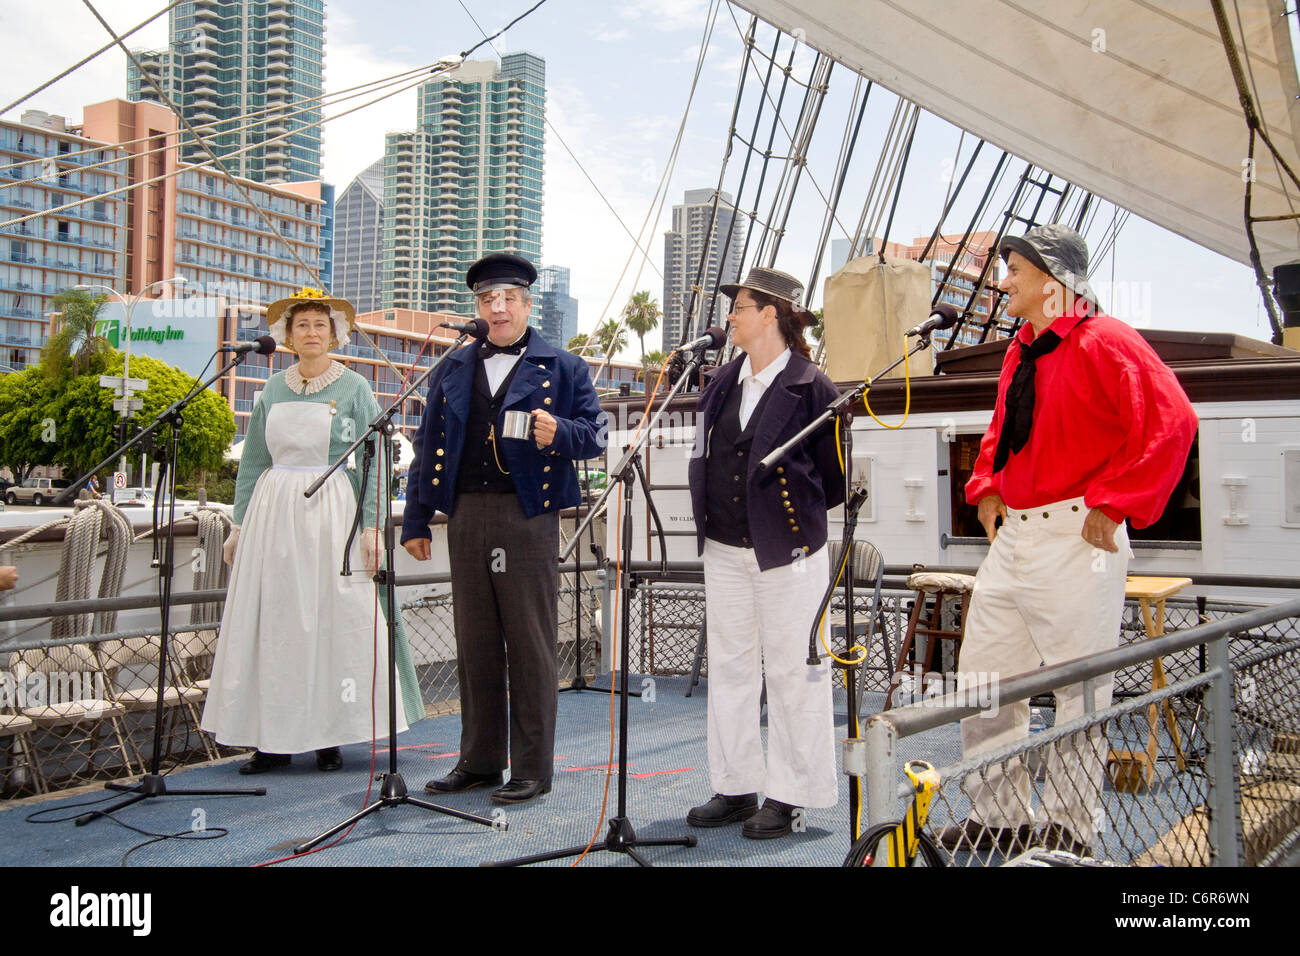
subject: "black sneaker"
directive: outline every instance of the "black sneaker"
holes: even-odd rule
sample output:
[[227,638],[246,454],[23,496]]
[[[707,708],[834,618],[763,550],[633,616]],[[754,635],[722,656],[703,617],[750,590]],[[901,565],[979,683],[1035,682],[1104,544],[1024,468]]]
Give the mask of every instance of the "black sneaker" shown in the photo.
[[735,796],[716,794],[707,802],[690,810],[687,816],[688,824],[695,827],[710,828],[724,826],[731,823],[745,820],[754,815],[758,809],[757,795],[752,793]]

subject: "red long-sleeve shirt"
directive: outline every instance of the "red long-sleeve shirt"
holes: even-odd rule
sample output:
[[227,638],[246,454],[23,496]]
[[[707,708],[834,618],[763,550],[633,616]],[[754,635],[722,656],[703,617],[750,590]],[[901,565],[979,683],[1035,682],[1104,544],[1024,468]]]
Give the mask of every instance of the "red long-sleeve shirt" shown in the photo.
[[1027,444],[995,476],[991,470],[1002,424],[1005,395],[1020,358],[1021,346],[1034,341],[1033,327],[1025,322],[1007,349],[1000,376],[996,409],[965,492],[971,505],[990,494],[999,494],[1008,507],[1024,511],[1051,502],[1080,497],[1118,523],[1127,517],[1135,528],[1147,527],[1159,518],[1183,470],[1197,426],[1197,417],[1176,377],[1132,327],[1100,312],[1083,323],[1076,314],[1059,317],[1050,328],[1063,338],[1059,347],[1036,360],[1034,421]]

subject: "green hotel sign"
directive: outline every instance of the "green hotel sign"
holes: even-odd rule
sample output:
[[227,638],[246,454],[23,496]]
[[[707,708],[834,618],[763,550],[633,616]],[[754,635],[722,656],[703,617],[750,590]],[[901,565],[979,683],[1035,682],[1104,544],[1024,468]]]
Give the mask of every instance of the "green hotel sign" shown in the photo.
[[[176,328],[169,324],[164,327],[148,326],[133,327],[130,331],[130,342],[152,342],[158,344],[184,340],[185,333],[183,329]],[[101,319],[96,321],[95,334],[107,339],[113,348],[121,348],[121,340],[120,319]]]

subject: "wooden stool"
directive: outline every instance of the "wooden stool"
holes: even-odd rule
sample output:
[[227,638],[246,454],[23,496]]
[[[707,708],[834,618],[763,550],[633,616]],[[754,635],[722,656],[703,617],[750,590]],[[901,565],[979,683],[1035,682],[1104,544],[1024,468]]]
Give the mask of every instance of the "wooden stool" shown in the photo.
[[[892,708],[894,694],[905,672],[906,663],[912,654],[915,639],[918,634],[926,638],[926,649],[922,673],[929,673],[934,666],[940,639],[953,642],[955,655],[959,653],[975,578],[969,575],[951,573],[919,571],[908,576],[907,587],[916,591],[916,597],[898,657],[896,669],[887,694],[885,710]],[[961,624],[959,630],[947,630],[942,627],[942,613],[945,599],[961,599]],[[934,608],[927,621],[922,622],[921,617],[928,593],[934,595]]]
[[[1116,790],[1125,793],[1139,793],[1145,791],[1154,780],[1158,753],[1156,736],[1159,720],[1157,705],[1153,704],[1148,709],[1148,738],[1146,751],[1110,751],[1107,762],[1107,773]],[[1166,578],[1129,576],[1126,581],[1126,598],[1137,598],[1141,609],[1146,636],[1149,640],[1163,635],[1166,600],[1192,583],[1190,578]],[[1186,770],[1180,735],[1171,703],[1167,698],[1160,707],[1174,748],[1178,770]],[[1153,659],[1151,690],[1156,691],[1167,686],[1162,658]]]

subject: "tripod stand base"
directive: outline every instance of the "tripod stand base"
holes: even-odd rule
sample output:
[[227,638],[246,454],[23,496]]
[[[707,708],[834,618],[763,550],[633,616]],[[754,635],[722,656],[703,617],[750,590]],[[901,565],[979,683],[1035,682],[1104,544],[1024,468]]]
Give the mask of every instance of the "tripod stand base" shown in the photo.
[[[590,852],[607,851],[626,854],[642,867],[651,867],[651,863],[636,852],[636,848],[656,846],[676,846],[695,847],[698,841],[692,834],[684,837],[642,840],[637,838],[630,820],[625,817],[614,817],[609,820],[609,828],[604,843],[592,846]],[[480,867],[506,867],[519,866],[580,855],[587,851],[587,845],[578,846],[501,861],[480,863]]]
[[267,792],[265,787],[253,788],[219,789],[168,789],[164,775],[149,773],[142,776],[137,784],[126,784],[110,782],[105,785],[106,789],[133,795],[110,807],[100,810],[91,811],[76,818],[75,826],[83,826],[97,819],[144,800],[162,796],[264,796]]
[[383,773],[379,799],[345,820],[308,841],[293,848],[294,856],[308,852],[332,836],[345,830],[361,819],[379,810],[400,805],[410,805],[498,829],[508,829],[508,823],[502,819],[492,819],[449,808],[443,807],[409,796],[405,782],[398,772]]

